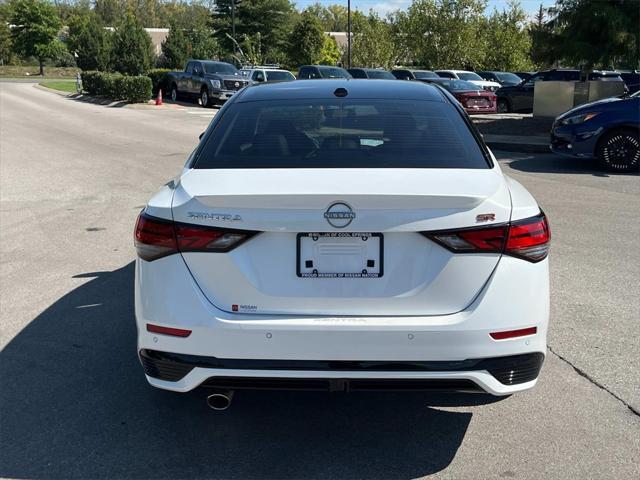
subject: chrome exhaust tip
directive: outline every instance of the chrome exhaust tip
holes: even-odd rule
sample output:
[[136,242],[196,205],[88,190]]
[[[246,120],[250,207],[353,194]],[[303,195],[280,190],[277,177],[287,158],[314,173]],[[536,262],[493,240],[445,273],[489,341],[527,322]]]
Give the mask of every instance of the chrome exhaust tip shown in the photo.
[[221,391],[208,395],[206,400],[209,407],[214,410],[221,411],[228,409],[231,404],[234,395],[234,391]]

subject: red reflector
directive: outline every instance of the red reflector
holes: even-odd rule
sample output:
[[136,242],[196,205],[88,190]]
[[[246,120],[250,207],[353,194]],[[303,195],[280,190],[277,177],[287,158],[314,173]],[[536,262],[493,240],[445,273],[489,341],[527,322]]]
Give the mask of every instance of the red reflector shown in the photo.
[[537,334],[537,327],[530,327],[528,328],[515,330],[498,332],[493,332],[489,335],[495,340],[500,340],[513,338]]
[[179,329],[177,328],[165,327],[152,324],[146,324],[147,331],[154,333],[180,337],[188,337],[192,332],[191,330]]

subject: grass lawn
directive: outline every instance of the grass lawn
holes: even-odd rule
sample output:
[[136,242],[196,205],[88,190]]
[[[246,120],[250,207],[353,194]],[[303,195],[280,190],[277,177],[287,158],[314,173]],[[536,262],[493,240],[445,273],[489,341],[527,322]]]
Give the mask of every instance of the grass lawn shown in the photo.
[[76,84],[75,80],[53,80],[47,81],[40,82],[40,85],[49,88],[65,92],[72,93],[76,93]]

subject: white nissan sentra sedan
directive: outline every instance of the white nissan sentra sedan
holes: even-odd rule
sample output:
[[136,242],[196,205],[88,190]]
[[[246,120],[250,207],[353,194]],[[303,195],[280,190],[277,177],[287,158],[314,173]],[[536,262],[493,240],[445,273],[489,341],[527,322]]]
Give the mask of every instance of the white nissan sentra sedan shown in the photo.
[[234,390],[244,388],[291,389],[342,391],[391,390],[479,390],[503,396],[534,387],[545,356],[549,306],[548,254],[550,237],[548,222],[533,196],[520,184],[505,175],[454,97],[439,87],[417,82],[378,81],[374,82],[341,79],[249,86],[232,97],[213,119],[179,177],[162,188],[141,212],[136,227],[135,309],[138,334],[138,353],[148,381],[154,386],[183,393],[199,386],[214,389],[208,401],[213,408],[227,408]]

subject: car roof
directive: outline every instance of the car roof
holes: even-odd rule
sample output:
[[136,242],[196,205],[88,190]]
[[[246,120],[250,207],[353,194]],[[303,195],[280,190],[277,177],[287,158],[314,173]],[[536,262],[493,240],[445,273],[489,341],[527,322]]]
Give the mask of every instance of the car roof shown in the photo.
[[343,69],[342,67],[331,65],[330,65],[310,64],[308,65],[304,65],[300,66],[300,69],[307,67],[325,68],[334,68]]
[[315,79],[313,80],[298,80],[291,82],[253,85],[244,89],[236,99],[237,102],[244,102],[268,100],[307,99],[313,98],[318,99],[332,99],[339,98],[334,95],[335,90],[339,88],[347,89],[349,99],[373,99],[423,100],[443,103],[447,101],[437,87],[421,82],[399,82],[395,80],[380,79],[375,82],[366,82],[350,79]]
[[245,67],[247,68],[243,68],[240,70],[247,71],[253,71],[257,70],[264,71],[278,71],[287,72],[291,73],[288,70],[279,68],[271,67]]

